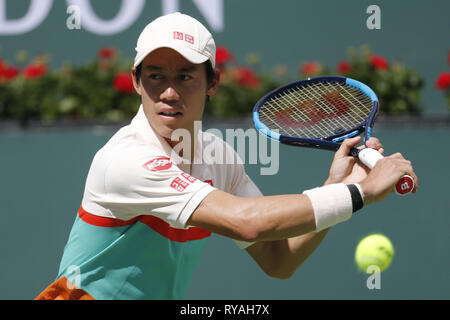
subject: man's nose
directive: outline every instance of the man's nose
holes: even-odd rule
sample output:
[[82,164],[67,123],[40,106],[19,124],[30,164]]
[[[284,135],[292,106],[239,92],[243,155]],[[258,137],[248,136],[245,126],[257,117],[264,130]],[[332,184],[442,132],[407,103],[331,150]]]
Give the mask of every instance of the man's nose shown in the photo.
[[179,100],[180,98],[179,94],[173,86],[168,86],[162,93],[160,97],[162,99],[160,100],[165,100],[172,101]]

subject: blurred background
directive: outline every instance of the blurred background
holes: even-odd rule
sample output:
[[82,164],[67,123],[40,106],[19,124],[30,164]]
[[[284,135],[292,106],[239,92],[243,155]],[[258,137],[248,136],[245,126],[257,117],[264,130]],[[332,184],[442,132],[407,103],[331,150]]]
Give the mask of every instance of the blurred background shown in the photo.
[[[32,299],[56,278],[60,259],[83,194],[85,179],[93,156],[121,126],[126,125],[137,110],[139,99],[132,89],[129,72],[134,56],[137,37],[146,24],[162,14],[178,11],[192,15],[211,29],[218,47],[216,59],[222,73],[222,86],[207,107],[203,128],[251,128],[250,112],[255,101],[269,90],[293,80],[322,75],[344,75],[363,81],[373,88],[380,99],[382,111],[373,134],[381,139],[387,154],[399,151],[412,162],[420,180],[419,194],[400,198],[393,195],[384,202],[365,208],[349,221],[333,228],[318,249],[290,280],[269,279],[244,251],[239,250],[232,241],[213,234],[191,284],[188,299],[450,299],[450,203],[448,192],[450,150],[448,140],[450,136],[449,101],[450,84],[449,1],[437,0],[426,3],[420,0],[382,1],[291,1],[247,0],[151,0],[66,0],[0,0],[0,194],[3,231],[0,236],[0,299]],[[280,146],[280,171],[274,176],[261,176],[259,165],[246,165],[248,174],[266,195],[298,192],[321,184],[326,178],[333,154],[325,151]],[[381,276],[381,289],[369,290],[365,284],[369,275],[357,270],[354,260],[354,251],[359,240],[371,233],[383,233],[392,240],[396,252],[392,264]]]

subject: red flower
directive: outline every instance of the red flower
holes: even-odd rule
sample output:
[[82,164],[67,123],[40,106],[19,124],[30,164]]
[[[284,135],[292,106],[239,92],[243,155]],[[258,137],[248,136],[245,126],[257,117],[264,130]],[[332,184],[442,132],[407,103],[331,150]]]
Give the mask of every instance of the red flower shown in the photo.
[[385,70],[388,68],[388,64],[387,60],[383,57],[378,55],[371,55],[370,58],[370,63],[377,69],[381,70]]
[[3,77],[4,67],[2,59],[0,59],[0,81]]
[[249,87],[253,88],[259,86],[260,82],[260,80],[258,76],[253,72],[253,70],[247,67],[240,67],[235,69],[236,74],[235,72],[237,82],[242,86],[245,87]]
[[102,59],[111,59],[115,57],[116,55],[116,51],[114,48],[110,48],[104,47],[106,48],[101,48],[98,52],[98,57]]
[[317,73],[320,69],[320,65],[318,63],[314,62],[306,62],[308,63],[304,63],[301,68],[301,72],[306,75],[309,75]]
[[31,79],[40,77],[46,74],[47,70],[47,69],[46,65],[42,64],[32,64],[28,66],[23,71],[26,78]]
[[129,94],[133,93],[134,92],[134,88],[132,78],[130,74],[126,72],[119,72],[115,77],[113,83],[113,87],[114,87],[116,91],[123,92]]
[[348,73],[352,68],[351,64],[347,61],[340,61],[338,64],[337,68],[340,73],[343,74]]
[[14,66],[9,66],[11,67],[4,68],[2,72],[0,72],[0,78],[3,77],[7,80],[11,80],[15,78],[19,73],[20,71],[18,67]]
[[222,46],[218,46],[216,50],[216,64],[219,65],[219,66],[232,61],[234,58],[233,54],[226,48]]
[[437,78],[435,83],[436,87],[440,90],[448,90],[450,87],[450,72],[442,72]]
[[2,59],[0,59],[0,79],[3,79],[10,80],[16,77],[19,73],[19,68],[18,68],[14,66],[5,66]]

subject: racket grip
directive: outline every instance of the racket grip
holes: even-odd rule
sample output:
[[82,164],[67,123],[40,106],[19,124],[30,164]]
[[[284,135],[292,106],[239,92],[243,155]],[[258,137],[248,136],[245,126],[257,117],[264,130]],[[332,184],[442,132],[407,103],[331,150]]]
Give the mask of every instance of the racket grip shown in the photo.
[[[371,169],[374,167],[378,160],[382,159],[383,157],[377,150],[370,148],[363,148],[358,154],[359,159],[362,161],[364,165]],[[409,193],[413,190],[415,185],[414,181],[412,177],[408,175],[403,175],[395,185],[395,193],[401,195],[405,195]]]

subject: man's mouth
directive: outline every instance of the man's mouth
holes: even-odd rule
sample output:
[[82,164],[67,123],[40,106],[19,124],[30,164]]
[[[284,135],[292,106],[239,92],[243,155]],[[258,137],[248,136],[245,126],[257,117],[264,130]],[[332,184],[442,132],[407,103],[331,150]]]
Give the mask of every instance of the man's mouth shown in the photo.
[[161,111],[163,112],[159,112],[158,114],[163,116],[172,117],[178,117],[182,115],[182,113],[181,112],[173,111]]

